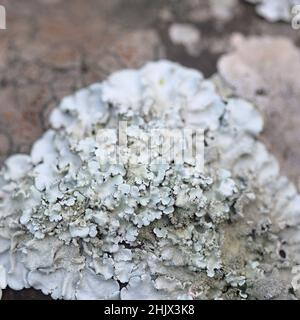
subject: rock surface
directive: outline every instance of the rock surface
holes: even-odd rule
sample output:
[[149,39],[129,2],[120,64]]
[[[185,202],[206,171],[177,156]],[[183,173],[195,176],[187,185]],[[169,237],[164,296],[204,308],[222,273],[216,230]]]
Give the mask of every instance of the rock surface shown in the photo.
[[[231,32],[239,32],[245,35],[281,36],[290,39],[296,46],[300,46],[300,32],[293,30],[289,24],[270,24],[257,16],[253,5],[248,5],[243,1],[213,1],[209,2],[198,0],[177,1],[119,0],[108,1],[104,0],[42,0],[32,1],[3,0],[1,4],[7,8],[7,31],[0,30],[0,164],[10,155],[17,152],[28,152],[32,144],[48,127],[48,115],[62,97],[81,87],[103,79],[111,72],[124,67],[137,67],[149,60],[164,57],[201,70],[207,77],[216,72],[216,63],[220,56],[230,49]],[[298,145],[293,145],[298,137],[290,130],[285,135],[286,146],[282,143],[274,146],[275,141],[272,126],[282,128],[295,127],[291,107],[284,112],[285,119],[282,124],[279,108],[274,109],[275,117],[272,115],[273,105],[265,102],[269,110],[265,112],[267,128],[264,134],[264,139],[274,153],[278,156],[284,171],[295,181],[299,173]],[[168,34],[169,26],[173,23],[189,23],[195,25],[201,33],[201,51],[197,57],[190,56],[183,47],[171,43]],[[40,293],[29,290],[14,292],[5,289],[3,296],[8,299],[45,298]],[[288,101],[296,101],[298,92],[286,92]],[[276,52],[270,55],[275,56]]]

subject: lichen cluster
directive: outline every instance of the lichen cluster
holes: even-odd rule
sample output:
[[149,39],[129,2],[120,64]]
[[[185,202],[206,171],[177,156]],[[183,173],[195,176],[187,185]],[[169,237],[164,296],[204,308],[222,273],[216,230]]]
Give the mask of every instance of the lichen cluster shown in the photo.
[[294,6],[299,5],[299,1],[297,0],[244,0],[250,3],[252,3],[256,5],[256,12],[261,16],[267,20],[267,21],[272,22],[282,21],[290,23],[291,20],[293,16],[293,14],[295,15],[292,10]]
[[[34,287],[55,298],[72,299],[107,299],[111,298],[132,299],[249,299],[296,298],[296,293],[292,286],[292,267],[300,262],[297,250],[299,236],[300,198],[292,184],[284,177],[280,176],[277,161],[257,139],[263,127],[262,117],[252,104],[234,97],[223,101],[212,82],[204,79],[201,73],[166,61],[148,64],[139,70],[126,70],[114,74],[105,81],[81,90],[63,100],[50,116],[51,128],[34,145],[30,155],[15,155],[8,159],[0,173],[0,286],[19,290],[25,287]],[[144,152],[135,153],[131,150],[147,150],[146,132],[152,129],[183,129],[188,127],[202,129],[204,133],[204,171],[189,161],[177,165],[172,157],[165,163],[150,163]],[[121,161],[112,161],[118,138],[116,130],[120,121],[127,122],[128,144],[121,149]],[[157,161],[163,156],[162,151],[155,151],[154,156]]]

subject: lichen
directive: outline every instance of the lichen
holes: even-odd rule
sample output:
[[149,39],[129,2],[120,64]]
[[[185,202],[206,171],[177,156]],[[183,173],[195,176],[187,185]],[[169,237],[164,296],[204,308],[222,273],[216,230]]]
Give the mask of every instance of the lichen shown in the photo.
[[300,1],[296,0],[244,0],[250,3],[252,3],[256,5],[256,12],[265,19],[270,22],[275,22],[279,21],[290,22],[292,18],[292,10],[293,6],[298,5]]
[[200,42],[201,38],[200,32],[197,28],[190,24],[186,24],[174,23],[170,26],[169,31],[169,36],[171,41],[176,45],[183,45],[190,56],[197,56],[199,55],[201,51],[201,45],[200,47],[201,40]]
[[[39,289],[57,299],[197,299],[294,298],[291,269],[300,259],[297,249],[299,239],[300,197],[291,183],[279,173],[278,163],[257,138],[264,127],[262,117],[253,105],[241,99],[229,99],[225,101],[218,95],[212,82],[204,79],[201,73],[167,61],[148,64],[139,70],[126,70],[113,74],[104,82],[95,84],[63,99],[50,117],[51,127],[34,145],[30,155],[15,155],[7,160],[0,174],[0,266],[0,280],[16,290],[29,287]],[[154,148],[154,161],[148,161],[147,154],[135,150],[147,150],[147,132],[160,128],[171,129],[173,134],[185,128],[204,129],[204,170],[189,159],[180,164],[175,163],[175,155],[162,164],[163,150]],[[128,144],[120,146],[118,161],[113,161],[118,137],[118,124],[123,121],[127,123]]]

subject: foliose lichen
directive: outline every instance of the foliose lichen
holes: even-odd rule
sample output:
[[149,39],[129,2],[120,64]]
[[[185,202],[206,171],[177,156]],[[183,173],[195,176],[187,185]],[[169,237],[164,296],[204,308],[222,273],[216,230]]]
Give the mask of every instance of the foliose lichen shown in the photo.
[[[296,298],[297,294],[292,285],[292,268],[300,263],[299,248],[300,197],[288,179],[280,175],[277,161],[258,139],[263,127],[263,118],[252,104],[237,98],[222,100],[211,81],[204,79],[200,72],[166,61],[148,64],[139,70],[124,70],[111,75],[106,81],[89,86],[64,99],[50,116],[51,128],[34,145],[30,155],[14,155],[7,160],[0,174],[0,288],[8,286],[16,290],[29,287],[39,289],[57,299],[255,299]],[[144,152],[132,152],[132,150],[147,150],[147,140],[145,132],[159,128],[183,129],[188,127],[202,129],[204,133],[204,171],[188,160],[179,165],[171,157],[167,163],[149,162]],[[120,150],[119,161],[112,162],[118,137],[117,127],[120,120],[127,123],[128,142]],[[160,160],[164,151],[154,148],[154,159]]]

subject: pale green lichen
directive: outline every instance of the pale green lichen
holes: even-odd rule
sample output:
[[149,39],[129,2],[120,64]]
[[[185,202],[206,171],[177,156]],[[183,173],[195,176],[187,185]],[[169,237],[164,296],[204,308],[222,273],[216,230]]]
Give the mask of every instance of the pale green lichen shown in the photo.
[[[240,99],[233,99],[223,102],[215,90],[213,83],[203,79],[201,73],[166,61],[149,64],[139,70],[127,70],[112,75],[108,80],[79,91],[72,96],[65,98],[51,116],[51,128],[33,147],[31,156],[17,155],[8,159],[0,174],[0,264],[4,267],[8,285],[16,290],[32,286],[55,298],[74,299],[146,299],[153,298],[200,299],[291,298],[295,297],[291,290],[291,267],[300,262],[297,252],[300,216],[300,198],[292,184],[285,178],[280,176],[277,162],[257,139],[263,127],[262,118],[254,106]],[[144,152],[132,152],[138,150],[146,150],[147,138],[145,133],[156,128],[180,129],[189,127],[204,129],[205,153],[204,171],[188,160],[179,165],[171,158],[163,164],[149,162]],[[119,120],[127,121],[128,143],[120,148],[119,163],[112,162],[118,137],[116,130]],[[154,150],[155,160],[162,158],[163,152]]]

